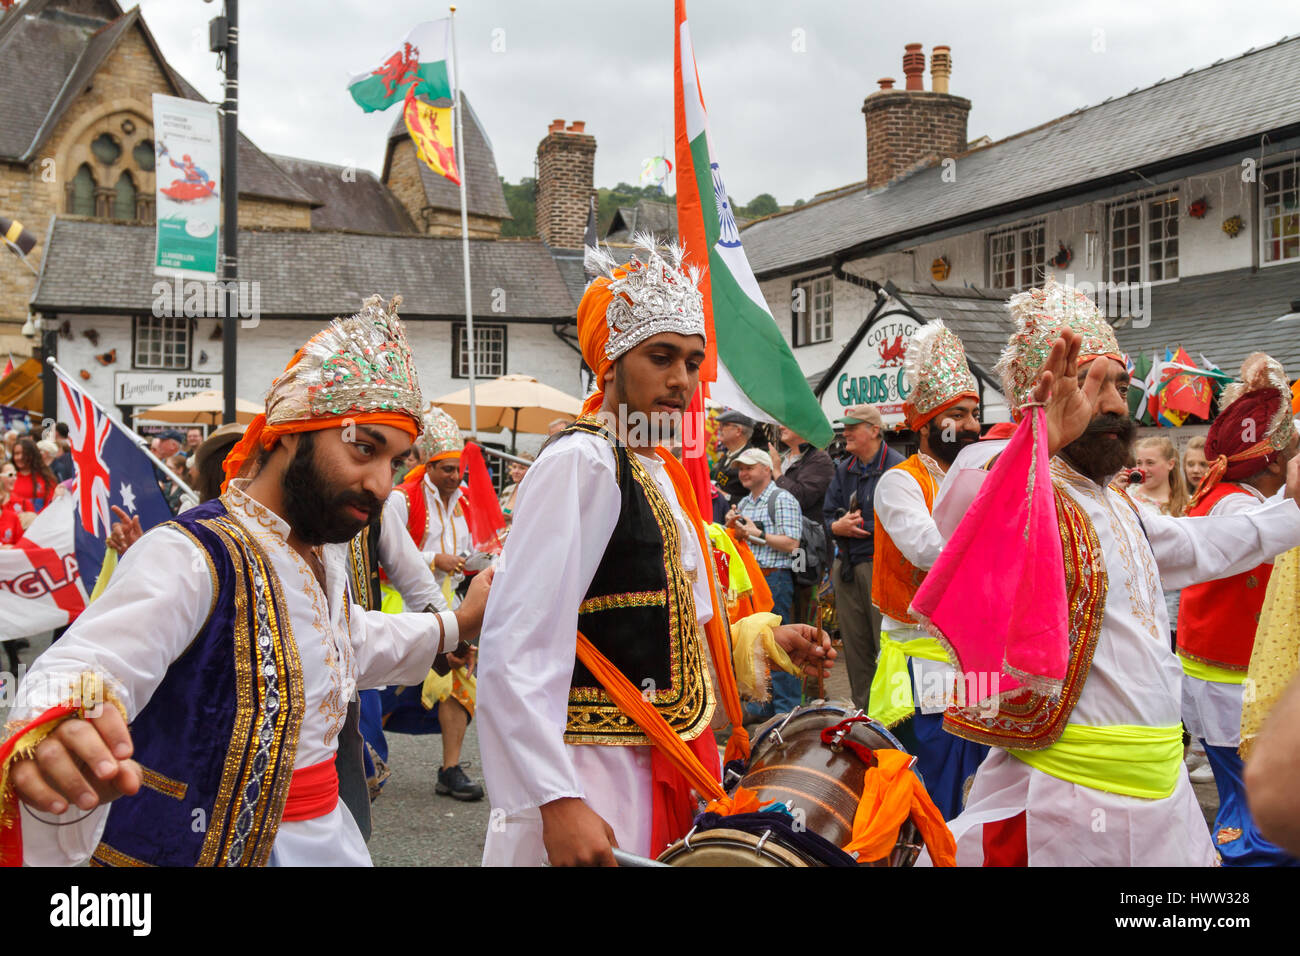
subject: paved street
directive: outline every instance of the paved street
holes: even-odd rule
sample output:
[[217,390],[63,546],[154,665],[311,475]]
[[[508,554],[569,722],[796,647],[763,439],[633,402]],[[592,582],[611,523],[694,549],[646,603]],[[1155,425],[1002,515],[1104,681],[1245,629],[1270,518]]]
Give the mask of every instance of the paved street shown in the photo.
[[[376,866],[478,866],[490,815],[490,800],[467,803],[434,793],[434,785],[441,760],[441,737],[389,734],[391,775],[380,797],[373,805],[373,832],[369,849]],[[463,751],[463,762],[470,777],[481,784],[483,777],[475,723],[471,723]],[[829,699],[848,698],[848,682],[845,669],[837,667],[825,688]],[[1218,804],[1214,783],[1196,785],[1197,797],[1210,823]],[[33,647],[22,654],[26,663],[48,646],[48,636],[33,641]],[[6,708],[0,705],[0,724],[6,719]]]

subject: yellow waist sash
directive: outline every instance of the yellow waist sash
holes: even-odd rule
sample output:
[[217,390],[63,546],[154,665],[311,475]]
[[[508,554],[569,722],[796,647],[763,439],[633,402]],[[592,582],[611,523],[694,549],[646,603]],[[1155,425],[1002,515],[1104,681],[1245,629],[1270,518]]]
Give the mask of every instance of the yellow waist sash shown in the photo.
[[875,674],[871,685],[868,716],[890,727],[911,716],[915,708],[912,685],[907,665],[907,657],[949,663],[948,655],[934,637],[924,636],[901,642],[893,640],[882,630],[880,638],[881,645]]
[[1008,750],[1011,755],[1043,772],[1069,782],[1108,792],[1150,799],[1162,799],[1173,793],[1179,777],[1183,753],[1181,725],[1158,727],[1124,725],[1096,727],[1067,723],[1058,742],[1045,749],[1034,751]]
[[1247,675],[1247,671],[1235,671],[1222,668],[1189,658],[1179,653],[1179,660],[1186,675],[1210,682],[1230,684],[1241,684],[1245,682]]

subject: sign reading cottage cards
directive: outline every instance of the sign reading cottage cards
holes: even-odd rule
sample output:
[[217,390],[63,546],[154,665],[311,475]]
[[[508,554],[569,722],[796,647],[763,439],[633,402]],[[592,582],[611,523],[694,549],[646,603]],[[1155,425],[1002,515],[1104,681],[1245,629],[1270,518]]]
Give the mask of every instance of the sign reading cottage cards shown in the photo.
[[216,104],[154,94],[153,101],[156,160],[156,216],[157,230],[155,274],[214,279],[218,260],[219,219],[220,137]]
[[865,403],[875,405],[881,413],[886,429],[903,424],[903,403],[910,390],[904,381],[903,358],[908,343],[921,324],[914,318],[903,313],[881,316],[871,327],[834,379],[828,383],[821,397],[823,411],[832,419],[843,416],[845,407]]

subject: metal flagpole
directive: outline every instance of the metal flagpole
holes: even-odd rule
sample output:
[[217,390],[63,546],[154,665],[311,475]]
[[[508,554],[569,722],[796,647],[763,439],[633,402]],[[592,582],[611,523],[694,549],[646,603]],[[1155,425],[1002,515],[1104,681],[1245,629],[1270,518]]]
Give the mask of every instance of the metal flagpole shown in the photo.
[[456,48],[454,17],[456,8],[453,4],[450,8],[451,15],[449,26],[451,34],[453,62],[453,104],[456,120],[456,153],[459,176],[459,188],[460,192],[466,328],[466,344],[470,402],[470,430],[474,438],[478,440],[475,386],[476,380],[476,353],[471,300],[469,246],[466,189],[466,163],[463,134],[463,102],[459,81],[459,60]]
[[[180,487],[184,493],[193,496],[195,502],[198,503],[198,494],[179,477],[174,474],[169,467],[152,452],[144,439],[129,426],[115,418],[109,416],[116,426],[128,434],[140,450],[150,459],[152,463],[172,476],[168,480]],[[58,363],[54,357],[50,356],[45,359],[47,364],[65,378],[72,382],[72,375]]]

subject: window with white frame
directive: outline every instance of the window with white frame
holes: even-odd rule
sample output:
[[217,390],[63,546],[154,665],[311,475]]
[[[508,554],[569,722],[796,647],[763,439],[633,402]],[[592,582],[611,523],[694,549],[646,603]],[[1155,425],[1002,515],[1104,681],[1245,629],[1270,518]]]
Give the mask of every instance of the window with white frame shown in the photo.
[[[481,324],[476,322],[474,326],[475,350],[475,379],[495,378],[506,374],[507,360],[507,326],[497,324]],[[469,378],[469,369],[467,327],[465,323],[453,323],[452,378]]]
[[146,369],[186,369],[190,368],[191,328],[191,319],[185,316],[163,316],[141,315],[134,319],[134,367]]
[[988,236],[990,283],[993,288],[1004,289],[1023,289],[1037,284],[1042,278],[1046,258],[1045,225],[1042,221],[992,233]]
[[1179,199],[1176,191],[1113,205],[1109,210],[1109,277],[1111,282],[1119,283],[1156,282],[1177,279],[1179,275]]
[[1265,264],[1300,259],[1300,161],[1293,160],[1286,164],[1265,169],[1261,177],[1261,238],[1263,245],[1260,257]]
[[795,284],[792,293],[792,342],[795,347],[831,341],[833,333],[832,313],[833,285],[833,276],[827,275],[801,280]]

